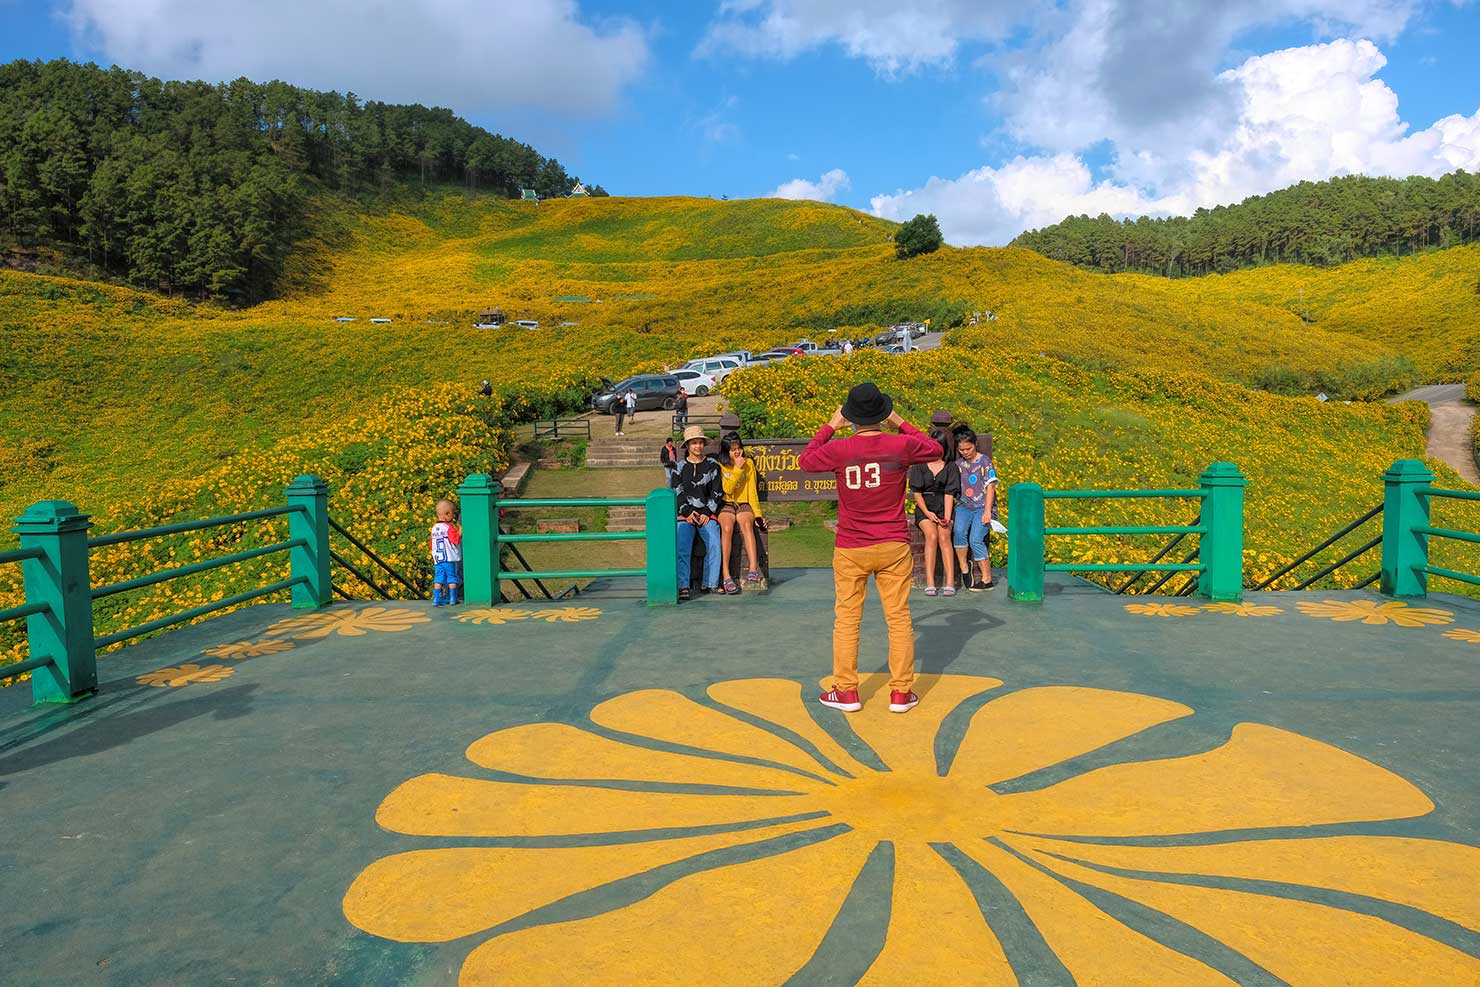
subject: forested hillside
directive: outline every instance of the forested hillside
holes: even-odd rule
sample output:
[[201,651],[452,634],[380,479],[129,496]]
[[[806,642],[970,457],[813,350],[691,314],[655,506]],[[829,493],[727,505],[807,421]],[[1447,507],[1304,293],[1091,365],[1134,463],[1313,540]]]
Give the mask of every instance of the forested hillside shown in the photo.
[[1450,247],[1480,239],[1480,177],[1460,170],[1436,180],[1420,177],[1398,179],[1349,176],[1321,182],[1306,182],[1233,205],[1199,210],[1190,217],[1115,219],[1109,216],[1072,216],[1057,224],[1018,235],[1011,243],[1079,266],[1105,272],[1137,272],[1171,276],[1197,276],[1277,263],[1329,266],[1364,258],[1408,255],[1425,249]]
[[135,72],[61,60],[0,65],[0,263],[31,267],[38,257],[168,294],[251,303],[272,295],[292,244],[308,231],[305,218],[313,195],[328,192],[370,201],[400,198],[428,186],[453,182],[507,196],[529,187],[546,196],[566,194],[576,181],[559,163],[524,144],[474,126],[445,109],[360,101],[353,93],[315,92],[279,82],[166,82]]

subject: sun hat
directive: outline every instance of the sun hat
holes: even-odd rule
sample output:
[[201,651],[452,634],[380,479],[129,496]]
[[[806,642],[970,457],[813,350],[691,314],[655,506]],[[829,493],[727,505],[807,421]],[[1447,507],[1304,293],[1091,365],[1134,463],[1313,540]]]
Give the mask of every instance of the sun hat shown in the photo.
[[683,435],[683,441],[685,445],[689,442],[695,439],[702,439],[707,441],[707,437],[702,426],[696,425],[691,425],[685,428]]
[[841,410],[842,417],[855,424],[864,426],[876,424],[888,418],[893,413],[893,402],[891,397],[881,392],[874,382],[865,382],[852,387]]

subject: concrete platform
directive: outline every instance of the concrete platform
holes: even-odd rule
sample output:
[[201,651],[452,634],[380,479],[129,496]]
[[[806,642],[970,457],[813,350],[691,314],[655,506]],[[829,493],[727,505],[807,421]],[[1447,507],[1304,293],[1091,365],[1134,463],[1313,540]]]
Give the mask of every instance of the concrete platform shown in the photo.
[[[1366,592],[1252,594],[1234,613],[1198,608],[1197,601],[1114,597],[1065,580],[1041,606],[1012,604],[1002,591],[914,601],[922,703],[907,715],[888,714],[881,674],[864,679],[864,712],[845,716],[809,702],[830,667],[831,574],[783,571],[768,597],[706,598],[677,608],[646,609],[637,585],[604,586],[574,602],[475,610],[411,604],[342,604],[319,613],[258,606],[145,642],[101,660],[102,693],[74,707],[29,708],[27,687],[0,690],[0,984],[902,983],[1275,983],[1476,984],[1480,974],[1480,602],[1442,595],[1408,608]],[[871,598],[865,624],[864,669],[884,669],[882,621]]]

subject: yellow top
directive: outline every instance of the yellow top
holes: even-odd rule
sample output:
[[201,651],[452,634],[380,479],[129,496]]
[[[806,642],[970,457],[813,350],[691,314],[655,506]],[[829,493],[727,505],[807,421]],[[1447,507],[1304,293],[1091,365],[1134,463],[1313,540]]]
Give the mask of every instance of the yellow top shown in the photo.
[[758,496],[757,481],[757,470],[754,462],[747,457],[737,466],[733,466],[728,463],[721,463],[723,494],[723,501],[750,506],[757,518],[763,516]]

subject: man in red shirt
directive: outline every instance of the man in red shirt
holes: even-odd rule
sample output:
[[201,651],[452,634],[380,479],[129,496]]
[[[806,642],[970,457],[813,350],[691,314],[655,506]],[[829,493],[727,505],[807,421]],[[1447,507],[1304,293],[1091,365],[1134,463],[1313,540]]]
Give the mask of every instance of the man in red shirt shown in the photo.
[[[904,507],[908,467],[940,458],[940,445],[894,413],[892,399],[870,381],[851,388],[846,402],[816,434],[800,457],[800,468],[812,472],[833,472],[837,479],[839,520],[835,542],[834,688],[818,697],[824,705],[851,713],[863,708],[857,692],[859,628],[869,575],[873,573],[888,624],[891,712],[906,712],[919,702],[912,690],[914,679],[914,636],[908,600],[913,567]],[[835,432],[850,422],[857,434],[831,443]],[[898,435],[883,432],[881,422],[898,429]]]

